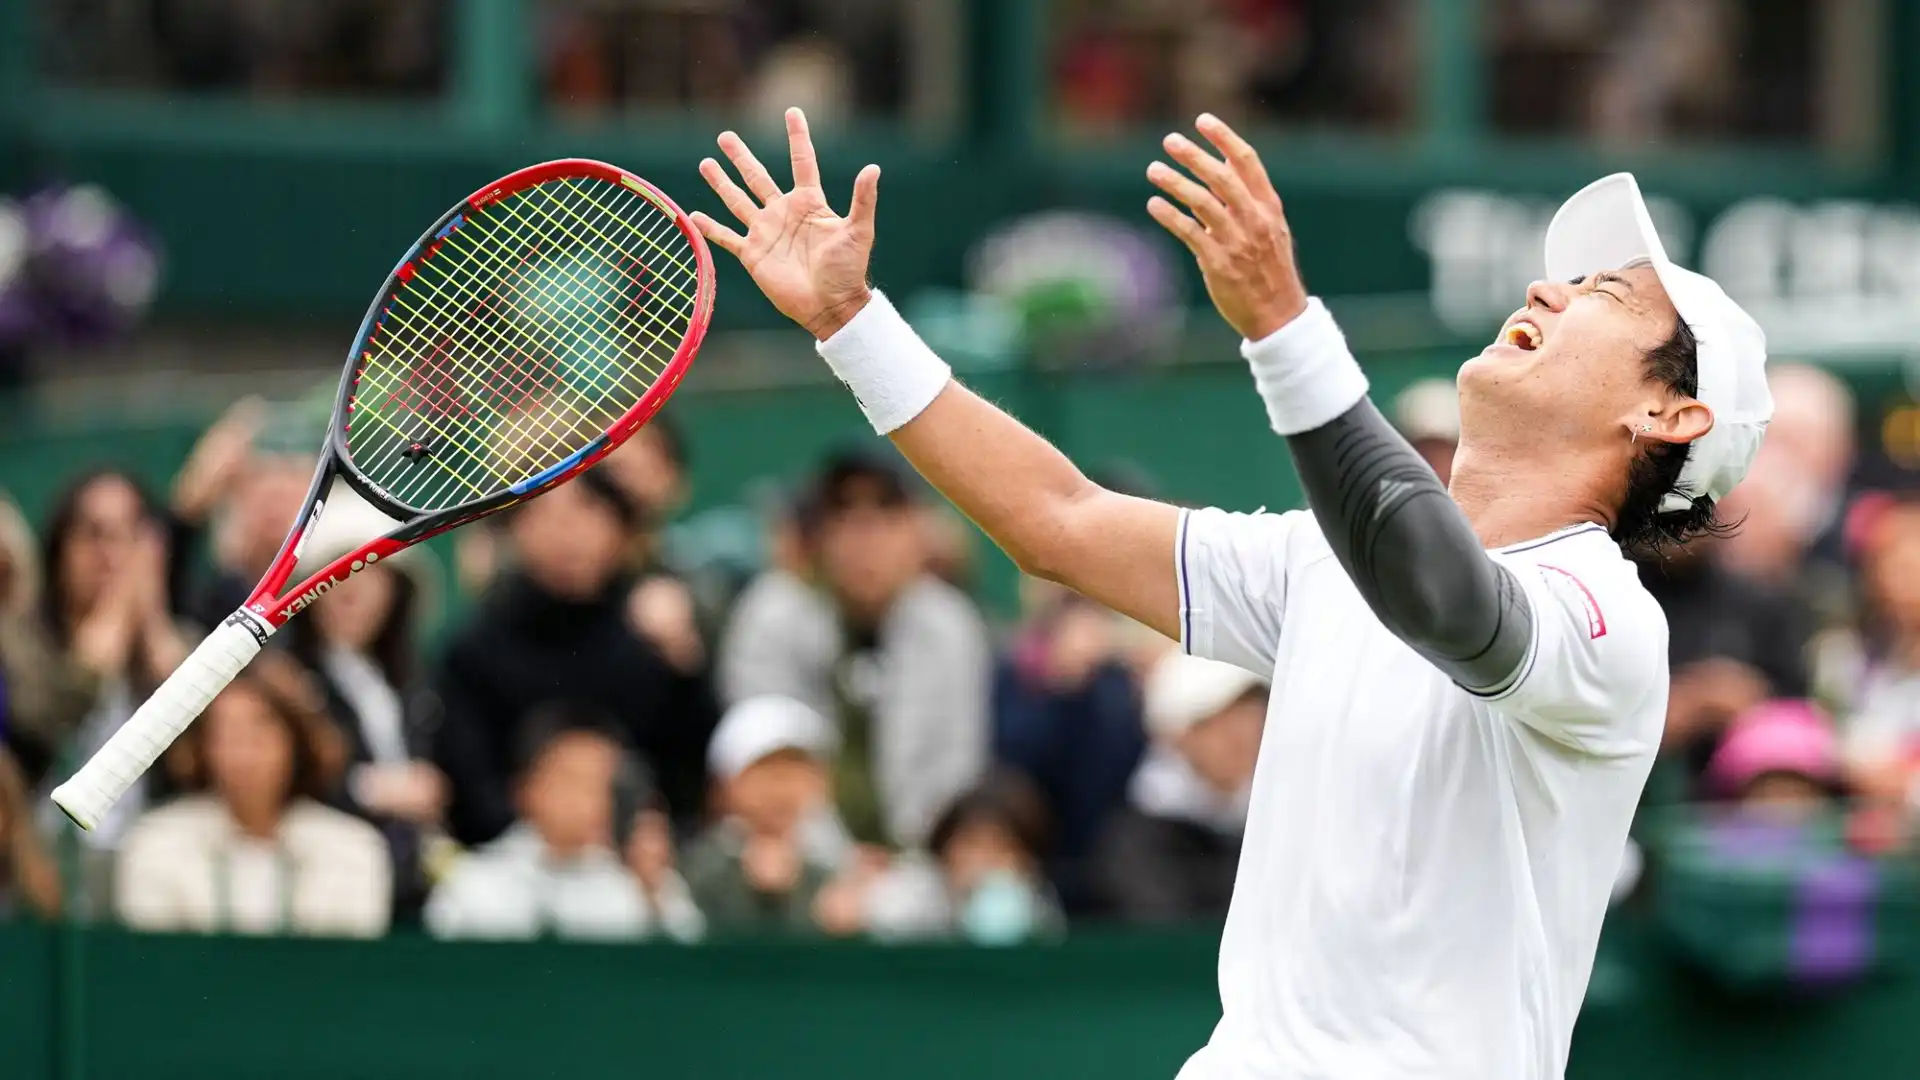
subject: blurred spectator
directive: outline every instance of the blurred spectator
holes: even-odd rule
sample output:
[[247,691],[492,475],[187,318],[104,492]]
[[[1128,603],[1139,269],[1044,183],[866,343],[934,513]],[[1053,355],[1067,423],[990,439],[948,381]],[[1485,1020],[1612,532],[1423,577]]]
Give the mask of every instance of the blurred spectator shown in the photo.
[[1071,915],[1099,906],[1085,865],[1113,812],[1124,802],[1128,785],[1146,747],[1138,688],[1124,648],[1118,616],[1090,601],[1039,579],[1022,579],[1021,590],[1029,615],[997,667],[994,695],[995,760],[1024,772],[1038,785],[1056,824],[1056,841],[1047,871]]
[[1766,439],[1746,478],[1723,503],[1724,516],[1741,524],[1722,546],[1726,566],[1741,575],[1791,596],[1811,615],[1813,634],[1806,657],[1812,694],[1841,711],[1850,708],[1858,694],[1864,664],[1857,633],[1858,614],[1846,536],[1858,448],[1856,404],[1846,384],[1830,372],[1806,364],[1771,364],[1768,375],[1776,406]]
[[[668,520],[682,510],[690,494],[685,437],[678,426],[666,413],[657,415],[608,456],[600,466],[653,520]],[[643,559],[658,557],[656,552],[642,552]]]
[[672,817],[685,828],[698,818],[705,786],[704,747],[717,719],[705,659],[685,589],[669,578],[652,577],[637,584],[625,569],[630,533],[641,510],[598,468],[513,510],[507,526],[516,556],[513,568],[498,579],[449,644],[436,681],[445,712],[435,740],[435,760],[452,783],[451,825],[455,836],[470,845],[497,837],[513,817],[508,791],[517,724],[542,704],[563,700],[595,705],[609,713],[653,772]]
[[1127,920],[1159,922],[1224,918],[1231,893],[1247,811],[1247,802],[1265,720],[1267,689],[1255,675],[1233,666],[1170,652],[1149,672],[1144,689],[1146,722],[1155,742],[1130,784],[1128,803],[1115,817],[1100,846],[1100,874],[1116,913]]
[[1450,483],[1451,469],[1460,434],[1459,392],[1451,379],[1433,378],[1415,381],[1397,396],[1394,403],[1394,421],[1398,430],[1432,467],[1443,485]]
[[988,753],[991,660],[985,627],[966,596],[929,573],[921,523],[906,481],[890,461],[858,452],[833,456],[819,475],[802,513],[804,540],[818,587],[788,571],[772,568],[747,589],[735,607],[718,665],[722,691],[731,703],[770,693],[794,698],[837,720],[842,737],[834,784],[841,816],[853,836],[863,843],[912,846],[924,841],[939,810],[980,775]]
[[1500,131],[1524,133],[1588,133],[1627,146],[1689,137],[1812,138],[1822,117],[1814,105],[1833,77],[1823,70],[1822,40],[1837,36],[1845,6],[1798,0],[1761,4],[1714,0],[1500,0],[1487,15],[1492,32],[1488,61],[1493,119]]
[[880,940],[954,936],[981,945],[1009,945],[1055,935],[1065,928],[1057,898],[1040,870],[1049,842],[1049,822],[1039,792],[1019,773],[992,774],[981,784],[965,793],[939,816],[929,840],[932,862],[916,856],[904,857],[872,884],[865,897],[866,930]]
[[1395,128],[1411,119],[1416,63],[1413,56],[1416,4],[1393,0],[1058,0],[1053,5],[1056,102],[1066,123],[1079,130],[1109,131],[1194,114],[1206,108],[1230,118],[1251,117],[1280,122]]
[[975,532],[969,522],[949,505],[944,503],[922,502],[917,506],[924,548],[927,554],[927,569],[933,576],[963,592],[971,593],[975,584]]
[[[267,407],[260,398],[246,397],[235,403],[202,433],[174,478],[169,502],[170,548],[170,587],[182,614],[203,628],[215,624],[243,601],[254,580],[241,581],[223,569],[216,572],[214,581],[200,580],[197,549],[219,511],[231,497],[252,462],[254,440],[267,422]],[[240,594],[233,604],[221,609],[220,603],[238,590]],[[282,536],[291,525],[291,516],[281,523]]]
[[644,895],[652,899],[655,909],[675,916],[677,929],[670,927],[668,933],[687,941],[703,935],[707,921],[694,902],[679,869],[672,826],[651,775],[644,764],[628,756],[616,777],[614,804],[614,846],[627,870],[638,883]]
[[61,909],[62,887],[58,868],[41,843],[29,805],[30,789],[12,757],[4,747],[0,747],[0,922],[20,912],[51,920]]
[[621,3],[558,0],[541,6],[546,96],[572,109],[697,106],[742,108],[763,115],[794,104],[829,122],[861,113],[929,114],[950,90],[927,76],[940,71],[941,28],[951,29],[952,5],[942,0],[724,0],[696,3],[631,0]]
[[1769,700],[1736,717],[1706,770],[1706,793],[1716,804],[1662,812],[1651,835],[1657,860],[1651,904],[1669,948],[1688,965],[1752,996],[1756,991],[1837,987],[1883,970],[1889,958],[1881,928],[1911,905],[1911,873],[1904,858],[1882,859],[1902,844],[1900,821],[1876,805],[1850,807],[1842,800],[1850,793],[1827,714],[1808,701]]
[[[348,750],[342,804],[379,827],[394,855],[395,918],[404,921],[417,914],[426,897],[430,849],[440,832],[450,795],[446,778],[430,760],[431,726],[438,718],[438,703],[422,682],[415,656],[415,626],[420,587],[415,556],[405,553],[369,566],[333,589],[286,629],[289,651],[316,675]],[[310,555],[319,566],[343,552],[320,549]]]
[[457,863],[429,900],[424,917],[430,933],[443,938],[530,939],[548,935],[576,939],[632,939],[659,932],[683,941],[699,938],[705,924],[683,880],[669,868],[658,875],[651,894],[623,862],[615,847],[615,819],[625,755],[618,728],[599,708],[564,704],[543,707],[524,724],[515,797],[519,817],[503,836]]
[[1784,820],[1801,819],[1831,805],[1843,787],[1839,747],[1829,719],[1817,706],[1805,701],[1771,700],[1746,710],[1731,723],[1709,763],[1705,776],[1710,794],[1762,815]]
[[[52,640],[78,665],[98,678],[98,691],[70,749],[78,761],[90,757],[131,715],[135,708],[185,657],[190,646],[173,622],[167,590],[167,550],[161,526],[148,497],[130,476],[110,469],[84,473],[57,499],[46,526],[43,551],[48,583],[41,602],[42,619]],[[79,834],[90,853],[112,851],[125,829],[143,809],[149,777],[130,790],[95,829]],[[110,858],[88,854],[83,872],[90,883],[86,895],[99,895],[97,877],[110,867]]]
[[1871,662],[1857,708],[1846,728],[1845,753],[1852,772],[1866,791],[1920,815],[1920,501],[1909,499],[1886,508],[1868,529],[1861,545],[1861,586],[1865,595]]
[[1798,595],[1829,625],[1850,618],[1850,584],[1843,536],[1850,485],[1857,457],[1856,403],[1845,383],[1828,371],[1805,364],[1778,364],[1769,367],[1768,380],[1777,405],[1764,443],[1747,476],[1726,500],[1726,517],[1741,524],[1724,546],[1725,565],[1741,574]]
[[10,749],[29,789],[36,788],[93,706],[100,684],[96,674],[56,647],[41,616],[42,588],[40,560],[30,529],[12,501],[0,493],[0,750]]
[[1805,655],[1813,628],[1811,612],[1795,597],[1735,573],[1723,565],[1724,542],[1707,538],[1642,559],[1639,576],[1668,617],[1671,677],[1665,742],[1697,776],[1722,727],[1739,713],[1769,697],[1805,697],[1810,689]]
[[[255,444],[271,421],[267,404],[249,397],[235,404],[205,431],[174,480],[169,509],[171,557],[169,579],[178,612],[204,634],[241,605],[276,556],[304,502],[316,463],[306,454],[265,453]],[[201,573],[202,540],[210,566]]]
[[717,820],[688,851],[686,874],[700,908],[717,928],[804,931],[814,928],[816,901],[834,875],[846,843],[833,814],[831,765],[839,739],[832,725],[815,710],[793,699],[769,695],[747,699],[726,711],[709,748],[709,763],[717,788]]
[[241,91],[267,97],[332,96],[419,96],[439,91],[448,67],[452,5],[445,0],[330,0],[319,5],[301,0],[150,0],[142,19],[130,20],[108,0],[65,0],[39,6],[47,17],[48,66],[65,80],[86,84],[157,86],[199,91]]
[[391,885],[387,846],[373,827],[320,801],[337,785],[345,759],[341,740],[323,710],[320,692],[295,662],[274,652],[257,657],[215,700],[169,755],[167,765],[190,793],[143,816],[127,833],[115,879],[116,908],[124,923],[141,930],[369,937],[384,934],[390,919]]

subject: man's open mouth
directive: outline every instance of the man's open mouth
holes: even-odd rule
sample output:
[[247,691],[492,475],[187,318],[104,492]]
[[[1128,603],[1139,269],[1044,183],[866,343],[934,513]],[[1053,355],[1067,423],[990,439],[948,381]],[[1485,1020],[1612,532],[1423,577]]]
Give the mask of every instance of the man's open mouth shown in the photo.
[[1503,335],[1503,342],[1526,351],[1533,351],[1539,348],[1543,341],[1543,333],[1537,324],[1526,318],[1514,322],[1507,327]]

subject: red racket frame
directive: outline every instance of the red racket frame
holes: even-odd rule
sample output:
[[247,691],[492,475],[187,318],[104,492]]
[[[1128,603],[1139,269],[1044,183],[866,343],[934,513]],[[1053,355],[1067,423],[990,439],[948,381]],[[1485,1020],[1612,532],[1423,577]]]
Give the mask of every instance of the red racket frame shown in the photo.
[[[311,603],[364,568],[435,535],[533,497],[568,480],[602,460],[654,416],[680,384],[708,330],[717,290],[710,247],[687,214],[659,188],[631,172],[591,159],[561,159],[524,168],[485,185],[447,211],[415,241],[389,275],[369,307],[355,339],[337,397],[326,446],[301,511],[269,568],[244,606],[261,624],[250,628],[263,640]],[[368,341],[390,297],[411,275],[416,260],[466,215],[516,192],[559,178],[593,178],[624,186],[668,213],[695,253],[697,276],[695,305],[686,334],[660,376],[640,399],[591,444],[539,475],[486,499],[426,513],[397,501],[353,467],[346,445],[346,424],[358,370]],[[373,505],[402,522],[395,530],[364,542],[288,588],[308,534],[335,477],[342,478]]]

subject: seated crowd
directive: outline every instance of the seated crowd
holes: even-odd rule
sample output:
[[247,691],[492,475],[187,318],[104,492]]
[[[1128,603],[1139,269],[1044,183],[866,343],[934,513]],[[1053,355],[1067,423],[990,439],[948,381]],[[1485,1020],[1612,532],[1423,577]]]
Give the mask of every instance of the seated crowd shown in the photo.
[[[1266,686],[1252,673],[1183,655],[1177,645],[1045,582],[1023,581],[1018,622],[997,633],[969,595],[969,553],[944,510],[881,447],[831,455],[769,523],[762,569],[730,590],[695,580],[665,527],[688,499],[684,446],[670,424],[657,422],[580,480],[455,536],[451,574],[424,554],[383,561],[322,598],[232,684],[100,829],[82,835],[61,826],[44,793],[120,724],[271,558],[302,496],[310,462],[262,450],[258,405],[243,402],[205,434],[162,503],[128,473],[103,469],[76,478],[46,515],[40,543],[12,504],[0,503],[0,916],[111,918],[152,931],[369,936],[410,925],[442,938],[698,939],[741,932],[997,943],[1053,939],[1072,923],[1218,921],[1228,906],[1265,714]],[[1792,816],[1848,796],[1897,836],[1920,796],[1920,502],[1856,452],[1851,399],[1829,375],[1784,364],[1768,447],[1738,497],[1741,532],[1648,562],[1642,572],[1670,618],[1673,673],[1667,748],[1648,801],[1716,800]],[[1401,428],[1444,474],[1456,425],[1444,387],[1416,386],[1402,397]],[[459,614],[442,632],[423,625],[444,606]]]

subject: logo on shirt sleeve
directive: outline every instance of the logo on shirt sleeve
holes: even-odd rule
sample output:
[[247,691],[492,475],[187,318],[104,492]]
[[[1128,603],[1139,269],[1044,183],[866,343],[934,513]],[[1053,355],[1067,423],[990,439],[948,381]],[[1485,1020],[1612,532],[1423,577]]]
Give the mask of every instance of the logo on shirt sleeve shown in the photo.
[[[1574,574],[1560,567],[1546,564],[1537,564],[1539,570],[1561,577],[1578,591],[1587,621],[1590,639],[1599,639],[1607,634],[1607,625],[1604,613],[1590,589]],[[1548,581],[1554,580],[1549,576]]]

